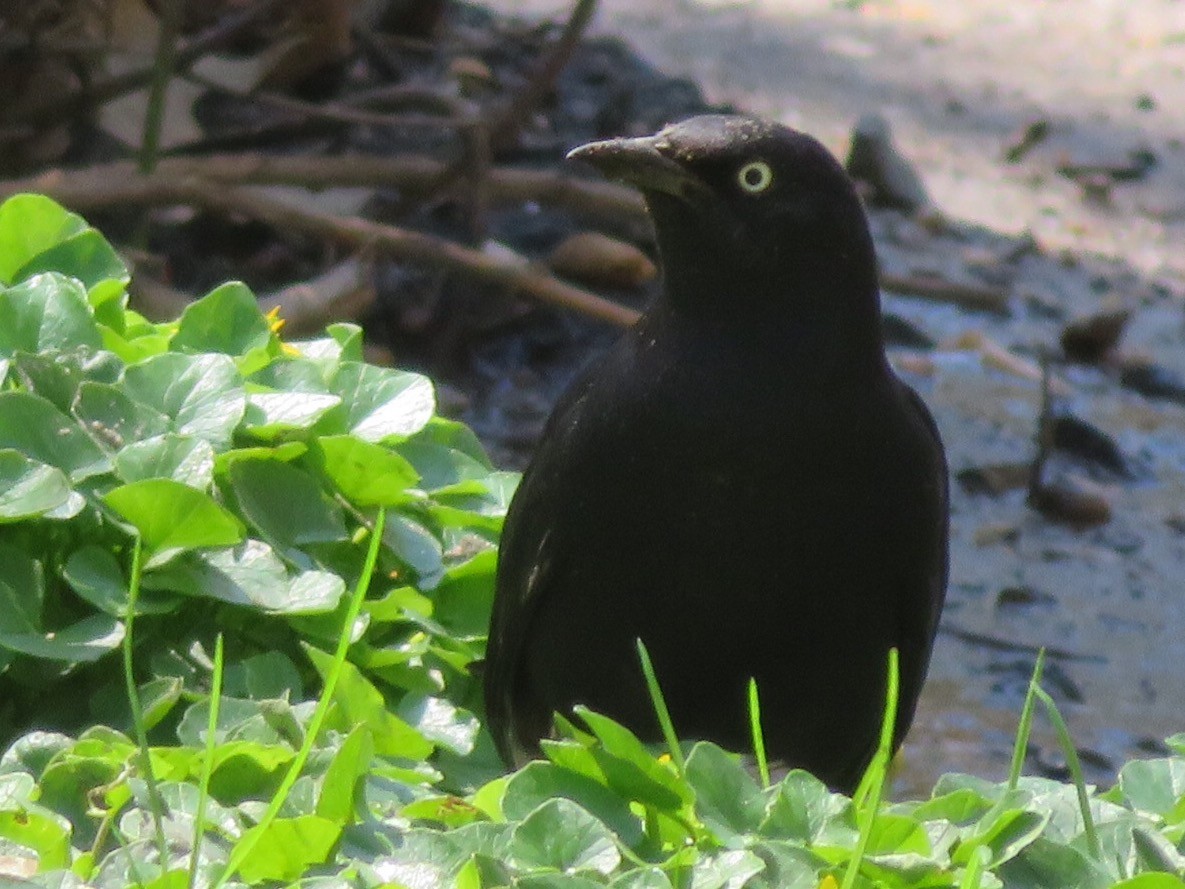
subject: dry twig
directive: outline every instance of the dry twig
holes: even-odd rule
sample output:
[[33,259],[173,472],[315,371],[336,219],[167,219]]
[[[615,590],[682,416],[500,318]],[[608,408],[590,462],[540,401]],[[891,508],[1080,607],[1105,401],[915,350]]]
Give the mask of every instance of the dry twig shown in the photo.
[[1008,293],[995,288],[950,281],[933,275],[895,275],[881,273],[881,287],[898,293],[937,302],[950,303],[969,309],[1004,314],[1008,313]]
[[[95,80],[71,96],[63,98],[59,95],[31,94],[15,101],[6,108],[4,116],[9,123],[40,123],[69,116],[85,105],[102,103],[148,85],[152,80],[157,67],[154,63],[134,70]],[[174,57],[174,70],[184,70],[208,53],[232,40],[236,36],[286,5],[286,0],[260,0],[260,2],[212,27],[192,38],[178,43]]]
[[[354,249],[372,248],[398,259],[448,271],[544,302],[566,308],[620,326],[629,326],[637,320],[638,312],[556,279],[523,260],[468,248],[441,238],[356,217],[343,217],[302,208],[242,187],[233,187],[194,177],[173,178],[164,163],[154,175],[130,176],[125,181],[108,183],[109,188],[70,193],[55,186],[52,176],[41,177],[31,190],[39,190],[77,210],[115,203],[147,205],[189,204],[227,215],[241,215],[270,224],[279,232],[294,231]],[[0,193],[9,193],[10,182]]]
[[526,85],[489,122],[490,142],[495,152],[514,143],[525,121],[551,90],[580,40],[596,9],[597,0],[577,0],[560,36],[540,60]]
[[[428,157],[411,155],[394,158],[362,156],[319,157],[305,156],[270,156],[250,153],[162,159],[152,176],[142,176],[129,161],[71,170],[53,170],[34,176],[0,182],[0,199],[22,192],[42,192],[80,212],[104,208],[120,202],[153,203],[140,196],[158,191],[157,183],[190,178],[226,184],[289,185],[314,189],[334,187],[395,187],[417,196],[436,191],[449,165]],[[565,209],[584,220],[595,221],[636,234],[648,228],[642,198],[635,192],[624,187],[546,171],[494,167],[487,177],[490,202],[505,205],[532,201]]]

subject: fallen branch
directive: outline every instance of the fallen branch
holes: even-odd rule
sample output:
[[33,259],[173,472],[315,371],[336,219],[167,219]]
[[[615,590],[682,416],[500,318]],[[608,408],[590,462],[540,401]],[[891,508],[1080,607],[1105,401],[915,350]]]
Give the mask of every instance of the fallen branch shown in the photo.
[[1106,663],[1107,659],[1101,655],[1080,652],[1049,645],[1033,645],[965,629],[954,624],[945,618],[940,625],[940,631],[970,644],[996,650],[1036,655],[1043,650],[1048,658],[1087,662]]
[[899,294],[937,302],[950,303],[972,310],[992,312],[998,314],[1008,314],[1008,293],[995,288],[951,281],[934,275],[897,275],[881,273],[881,287]]
[[[972,330],[939,344],[939,348],[945,350],[970,350],[978,352],[985,364],[1008,374],[1043,385],[1044,375],[1041,366],[1010,351],[978,330]],[[1073,394],[1070,387],[1061,377],[1051,376],[1048,381],[1049,390],[1055,395],[1062,396]]]
[[567,63],[588,25],[596,8],[597,0],[577,0],[560,36],[539,61],[527,83],[504,107],[501,111],[494,114],[489,124],[489,140],[493,150],[498,151],[514,144],[525,121],[553,88],[557,78]]
[[188,204],[226,215],[241,215],[269,224],[280,232],[297,232],[357,250],[369,249],[406,261],[459,274],[470,279],[574,311],[622,327],[635,323],[638,312],[556,279],[508,251],[482,252],[441,238],[356,217],[339,217],[329,213],[305,209],[251,190],[193,178],[171,180],[158,173],[125,184],[120,202],[145,205]]
[[[44,193],[82,213],[124,202],[146,204],[169,183],[185,178],[233,185],[288,185],[315,189],[333,187],[393,187],[414,195],[434,192],[451,165],[423,156],[380,157],[366,156],[315,157],[311,156],[275,156],[248,153],[161,159],[153,175],[141,175],[131,162],[119,162],[80,169],[59,169],[20,179],[0,181],[0,199],[22,192]],[[485,178],[490,203],[503,205],[533,202],[560,207],[583,219],[611,224],[635,234],[648,226],[642,199],[635,191],[621,186],[546,171],[493,167]]]

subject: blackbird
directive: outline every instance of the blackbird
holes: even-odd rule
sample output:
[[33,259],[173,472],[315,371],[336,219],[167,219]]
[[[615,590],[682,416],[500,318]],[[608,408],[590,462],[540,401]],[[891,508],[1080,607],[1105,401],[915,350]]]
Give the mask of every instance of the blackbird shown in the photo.
[[852,791],[875,750],[884,708],[888,649],[899,649],[900,683],[895,743],[907,732],[926,672],[947,583],[949,510],[946,460],[936,425],[919,396],[893,374],[884,354],[875,255],[863,207],[842,167],[814,138],[788,127],[748,117],[712,115],[669,126],[654,136],[593,142],[568,155],[641,190],[653,221],[665,277],[662,292],[637,324],[575,382],[557,405],[509,509],[504,528],[485,671],[487,721],[505,761],[520,765],[549,733],[553,714],[581,704],[619,720],[647,741],[661,735],[636,654],[635,639],[646,642],[678,735],[746,750],[750,742],[746,689],[751,676],[758,682],[767,753],[788,766],[809,769],[836,790]]

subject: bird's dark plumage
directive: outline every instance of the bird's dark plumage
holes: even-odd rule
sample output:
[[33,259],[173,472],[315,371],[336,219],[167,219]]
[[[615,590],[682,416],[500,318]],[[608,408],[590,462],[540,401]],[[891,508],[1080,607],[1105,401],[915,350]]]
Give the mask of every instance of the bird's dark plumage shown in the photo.
[[899,648],[901,683],[897,738],[907,732],[925,674],[947,582],[947,469],[937,429],[920,398],[892,373],[883,350],[875,256],[863,209],[841,166],[816,140],[789,128],[745,117],[706,116],[668,127],[654,137],[593,143],[571,154],[642,190],[655,225],[665,276],[663,293],[638,324],[572,386],[555,410],[505,520],[485,675],[488,723],[505,759],[518,762],[548,733],[552,714],[581,703],[620,720],[648,740],[660,737],[634,648],[638,636],[647,644],[680,737],[711,739],[740,751],[750,743],[745,690],[750,676],[758,681],[767,751],[791,766],[808,768],[834,787],[850,791],[873,754],[882,713],[888,648]]

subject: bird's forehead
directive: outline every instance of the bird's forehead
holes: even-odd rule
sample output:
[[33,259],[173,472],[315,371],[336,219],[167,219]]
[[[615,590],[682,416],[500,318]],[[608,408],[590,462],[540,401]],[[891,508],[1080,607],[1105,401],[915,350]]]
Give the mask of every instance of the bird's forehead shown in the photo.
[[668,126],[658,134],[658,148],[680,160],[689,161],[718,157],[742,155],[792,137],[793,133],[787,128],[754,118],[724,115],[706,115]]

